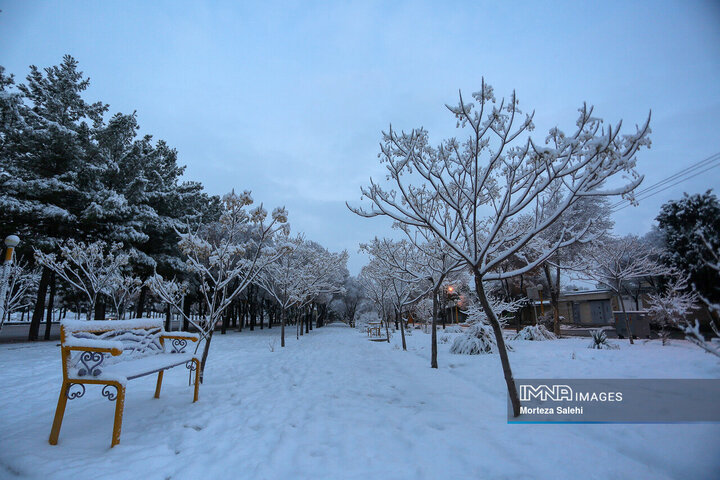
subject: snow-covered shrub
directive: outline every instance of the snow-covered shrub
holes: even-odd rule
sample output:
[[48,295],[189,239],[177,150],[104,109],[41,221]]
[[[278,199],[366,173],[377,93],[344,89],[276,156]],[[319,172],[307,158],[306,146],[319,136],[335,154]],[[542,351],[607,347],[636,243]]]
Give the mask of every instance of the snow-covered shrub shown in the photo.
[[591,341],[587,348],[594,349],[619,349],[619,346],[609,341],[603,329],[597,329],[595,330],[591,330]]
[[512,337],[512,340],[523,340],[534,341],[553,340],[557,339],[556,335],[548,330],[544,325],[540,324],[534,326],[533,325],[524,327],[523,329]]
[[[498,353],[497,343],[491,326],[483,323],[478,322],[473,325],[464,333],[455,338],[450,349],[450,353],[457,354],[466,354],[470,355]],[[508,351],[513,351],[509,345],[505,345]]]

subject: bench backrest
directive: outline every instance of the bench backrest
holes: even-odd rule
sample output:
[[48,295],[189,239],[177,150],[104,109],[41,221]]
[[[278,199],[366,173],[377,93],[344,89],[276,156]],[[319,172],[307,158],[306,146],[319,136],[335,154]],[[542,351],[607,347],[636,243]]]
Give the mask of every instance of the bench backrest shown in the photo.
[[[161,335],[165,333],[162,319],[135,319],[131,320],[105,320],[91,321],[65,320],[61,322],[61,346],[71,345],[86,340],[98,340],[118,342],[122,344],[123,354],[116,357],[106,354],[102,364],[107,365],[135,358],[161,353],[165,351],[164,345],[160,340]],[[73,351],[68,358],[68,368],[80,367],[79,363],[81,352]]]

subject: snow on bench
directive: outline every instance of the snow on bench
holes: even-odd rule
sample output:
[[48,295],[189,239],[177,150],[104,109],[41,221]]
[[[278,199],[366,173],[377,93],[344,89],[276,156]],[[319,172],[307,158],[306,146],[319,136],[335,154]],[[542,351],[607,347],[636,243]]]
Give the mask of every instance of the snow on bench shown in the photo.
[[159,398],[164,370],[183,365],[195,374],[193,403],[198,400],[199,386],[198,374],[200,362],[196,354],[184,352],[189,342],[198,342],[199,335],[186,332],[164,332],[162,320],[146,319],[131,320],[82,321],[76,320],[62,320],[61,325],[61,349],[63,380],[49,441],[53,445],[57,444],[67,400],[82,397],[85,393],[85,384],[103,385],[102,395],[112,401],[117,400],[111,446],[118,444],[121,432],[125,393],[127,381],[158,372],[154,398]]

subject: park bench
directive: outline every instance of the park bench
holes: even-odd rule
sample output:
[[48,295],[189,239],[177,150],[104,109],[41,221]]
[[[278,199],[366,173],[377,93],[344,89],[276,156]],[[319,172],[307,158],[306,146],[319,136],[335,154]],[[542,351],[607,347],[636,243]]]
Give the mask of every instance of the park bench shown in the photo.
[[127,381],[156,373],[158,374],[154,398],[159,398],[164,370],[182,365],[195,374],[193,402],[198,401],[200,361],[196,355],[184,352],[189,342],[196,342],[200,339],[197,334],[185,332],[165,332],[162,319],[136,319],[96,321],[62,320],[61,325],[61,350],[63,381],[49,440],[52,445],[57,444],[67,400],[82,397],[85,393],[85,384],[103,385],[102,396],[116,402],[111,448],[119,443],[120,438]]

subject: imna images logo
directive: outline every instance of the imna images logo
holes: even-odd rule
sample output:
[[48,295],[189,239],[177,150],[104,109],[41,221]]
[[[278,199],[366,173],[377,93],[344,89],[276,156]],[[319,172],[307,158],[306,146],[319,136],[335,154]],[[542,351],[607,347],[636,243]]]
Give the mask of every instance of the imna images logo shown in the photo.
[[528,402],[534,399],[537,399],[541,401],[573,401],[573,391],[571,387],[567,385],[549,385],[541,384],[536,386],[532,385],[522,384],[520,387],[520,401]]

